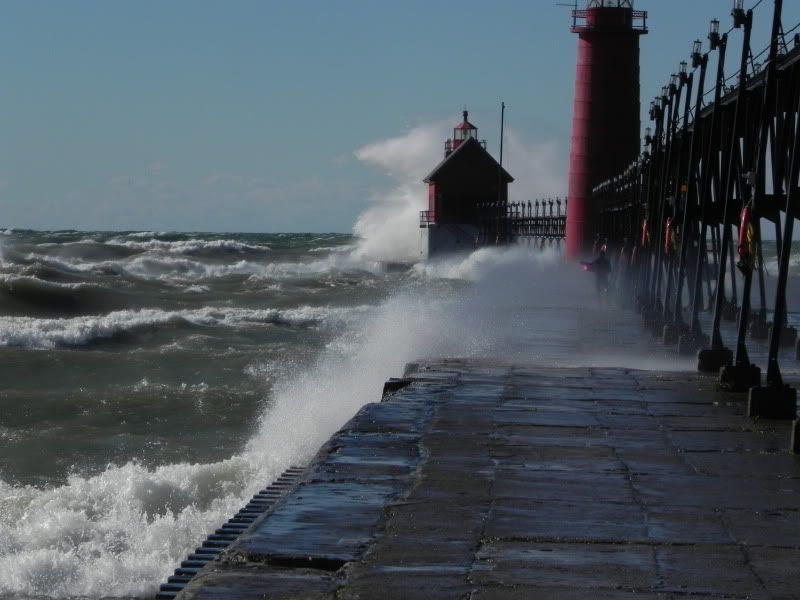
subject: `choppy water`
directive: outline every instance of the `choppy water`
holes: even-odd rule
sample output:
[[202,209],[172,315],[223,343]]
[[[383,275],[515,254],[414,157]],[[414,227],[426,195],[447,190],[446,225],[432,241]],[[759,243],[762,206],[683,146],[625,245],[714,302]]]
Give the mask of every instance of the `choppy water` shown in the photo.
[[[205,535],[238,509],[251,494],[292,464],[304,461],[366,402],[377,400],[384,380],[400,373],[405,362],[429,356],[498,356],[540,361],[560,348],[569,353],[569,340],[558,342],[566,326],[552,315],[594,302],[591,281],[561,266],[556,254],[517,249],[483,250],[441,265],[419,265],[406,272],[389,272],[362,257],[350,235],[179,234],[146,232],[111,233],[7,231],[0,240],[0,598],[146,597]],[[536,347],[536,339],[547,338],[548,347]]]
[[188,459],[203,462],[224,458],[239,450],[246,431],[252,431],[276,377],[289,370],[303,368],[341,325],[358,318],[385,294],[389,279],[346,263],[344,251],[351,238],[341,235],[200,235],[133,233],[126,234],[16,232],[3,236],[0,275],[0,409],[5,412],[0,437],[13,443],[14,453],[4,453],[0,467],[4,482],[42,486],[64,484],[69,473],[84,476],[100,473],[108,463],[123,464],[134,458],[149,467]]
[[[324,352],[353,353],[362,324],[410,275],[384,273],[379,265],[350,258],[351,235],[258,235],[9,231],[0,236],[0,528],[0,596],[138,596],[149,593],[178,559],[246,497],[351,415],[343,412],[331,419],[311,403],[285,407],[290,422],[278,441],[276,431],[261,432],[263,417],[274,407],[276,382],[283,382],[285,398],[313,371]],[[263,435],[272,436],[273,451],[264,450]],[[321,426],[303,423],[320,418]]]

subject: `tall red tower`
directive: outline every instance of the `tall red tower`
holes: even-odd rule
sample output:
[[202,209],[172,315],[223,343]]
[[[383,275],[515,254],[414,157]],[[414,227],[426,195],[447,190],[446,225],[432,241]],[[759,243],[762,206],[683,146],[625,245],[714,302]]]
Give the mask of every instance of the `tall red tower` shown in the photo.
[[639,36],[647,32],[645,11],[634,11],[633,0],[589,0],[585,10],[574,10],[571,31],[579,34],[579,40],[571,143],[566,234],[566,251],[568,257],[575,258],[586,252],[592,243],[591,210],[591,191],[594,186],[622,172],[639,154],[640,140]]

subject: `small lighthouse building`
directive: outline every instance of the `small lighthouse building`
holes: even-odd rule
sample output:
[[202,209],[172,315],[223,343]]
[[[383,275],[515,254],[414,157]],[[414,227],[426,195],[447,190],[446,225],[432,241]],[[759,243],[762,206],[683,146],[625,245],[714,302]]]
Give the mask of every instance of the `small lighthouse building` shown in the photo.
[[502,226],[508,199],[508,185],[514,178],[486,151],[486,142],[478,140],[476,127],[468,121],[468,111],[464,110],[462,122],[453,129],[453,137],[445,141],[444,158],[423,180],[428,186],[428,209],[421,213],[420,223],[422,242],[422,254],[427,257],[458,251],[470,251],[480,246],[506,241]]

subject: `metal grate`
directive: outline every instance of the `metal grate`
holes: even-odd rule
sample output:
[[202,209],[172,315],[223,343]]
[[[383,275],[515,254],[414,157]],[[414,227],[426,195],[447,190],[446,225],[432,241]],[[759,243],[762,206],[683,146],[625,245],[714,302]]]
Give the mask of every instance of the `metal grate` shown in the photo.
[[220,528],[208,536],[202,544],[191,553],[187,557],[159,589],[155,596],[155,600],[171,600],[207,565],[215,561],[230,544],[246,531],[264,514],[270,511],[278,500],[286,496],[295,489],[305,469],[300,467],[292,467],[288,469],[269,486],[255,494],[252,499]]

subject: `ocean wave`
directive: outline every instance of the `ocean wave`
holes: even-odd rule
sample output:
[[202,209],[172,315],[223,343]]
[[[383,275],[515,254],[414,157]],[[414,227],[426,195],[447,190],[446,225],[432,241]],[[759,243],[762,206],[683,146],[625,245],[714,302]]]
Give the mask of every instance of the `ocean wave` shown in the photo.
[[211,291],[210,287],[203,285],[191,285],[186,287],[183,291],[186,293],[197,294],[210,293]]
[[343,244],[345,245],[331,246],[322,246],[312,247],[307,250],[307,252],[312,253],[320,253],[325,252],[336,253],[351,252],[357,248],[357,246],[353,244]]
[[376,274],[383,273],[383,265],[379,262],[364,259],[347,252],[332,253],[325,257],[316,260],[304,262],[286,262],[265,264],[262,269],[254,273],[249,277],[249,281],[259,281],[273,279],[279,279],[302,276],[314,276],[350,272],[358,272]]
[[131,232],[126,234],[126,237],[135,238],[142,238],[140,239],[149,238],[153,238],[159,236],[167,235],[167,232],[142,231],[138,232]]
[[143,251],[154,251],[172,254],[192,255],[203,254],[230,254],[261,253],[269,251],[270,247],[266,245],[249,244],[229,239],[208,240],[196,239],[169,241],[154,239],[149,239],[145,241],[137,241],[114,238],[105,243],[111,246],[118,246]]
[[[396,304],[377,309],[369,318],[357,320],[355,329],[362,330],[345,344],[329,346],[315,368],[302,370],[300,380],[286,379],[263,416],[257,433],[236,457],[209,464],[170,464],[151,469],[135,462],[109,467],[94,477],[71,475],[65,485],[44,489],[0,484],[0,531],[4,532],[0,552],[0,595],[98,598],[107,597],[144,597],[153,594],[188,551],[245,503],[246,499],[290,465],[306,463],[323,442],[366,402],[379,400],[380,384],[420,351],[411,332],[419,332],[433,340],[441,340],[441,331],[419,316],[431,308],[429,302],[415,302],[405,310]],[[256,368],[248,376],[265,377]],[[151,383],[140,381],[139,386],[147,387]]]
[[100,265],[108,264],[109,260],[101,263],[93,262],[88,262],[78,258],[62,258],[55,256],[48,256],[37,253],[29,253],[23,257],[23,262],[27,265],[47,265],[65,271],[77,273],[84,273],[89,272],[95,269]]
[[65,247],[87,245],[102,245],[102,242],[91,238],[84,238],[72,241],[46,242],[39,242],[35,244],[37,247],[44,248]]
[[277,325],[293,327],[307,327],[344,320],[353,315],[370,309],[366,306],[345,307],[322,307],[303,306],[289,309],[204,308],[192,310],[168,311],[157,309],[127,310],[115,311],[106,315],[47,319],[28,317],[0,316],[0,345],[38,349],[85,346],[98,341],[116,339],[142,331],[169,326],[236,327],[259,325]]
[[43,280],[34,276],[24,275],[5,274],[0,276],[0,287],[4,287],[9,290],[20,287],[30,287],[37,290],[58,290],[62,291],[67,290],[71,291],[89,289],[102,289],[101,287],[93,284],[80,282],[63,282]]
[[379,274],[382,270],[380,263],[360,259],[345,252],[331,254],[316,260],[301,261],[266,262],[244,259],[227,263],[207,262],[186,256],[172,255],[142,254],[120,260],[89,261],[76,257],[47,256],[32,252],[15,261],[3,261],[4,268],[14,270],[21,263],[27,270],[46,268],[55,270],[56,274],[96,274],[127,277],[137,280],[154,280],[169,284],[186,283],[196,283],[200,280],[210,280],[237,276],[246,277],[255,282],[358,271]]
[[[777,257],[765,259],[764,264],[767,272],[773,276],[777,276],[779,267]],[[790,275],[796,275],[800,269],[800,254],[790,254],[789,269]]]
[[380,273],[382,269],[380,264],[354,258],[347,254],[332,254],[318,260],[283,262],[266,262],[242,260],[227,264],[208,263],[184,257],[158,256],[139,256],[124,263],[113,263],[120,271],[140,279],[155,279],[166,282],[194,283],[200,280],[210,280],[229,277],[244,276],[251,282],[259,282],[357,271],[375,273]]
[[243,458],[234,458],[214,464],[174,464],[150,470],[136,463],[110,467],[100,475],[87,478],[72,475],[66,485],[43,490],[32,487],[16,487],[0,482],[0,529],[5,535],[0,553],[0,592],[45,597],[142,597],[153,594],[159,581],[163,580],[189,548],[238,509],[251,489],[278,474],[266,468],[259,471]]
[[32,275],[18,275],[0,274],[0,307],[5,315],[48,316],[66,316],[102,312],[115,309],[124,308],[130,299],[117,289],[86,282],[71,282],[46,280]]

